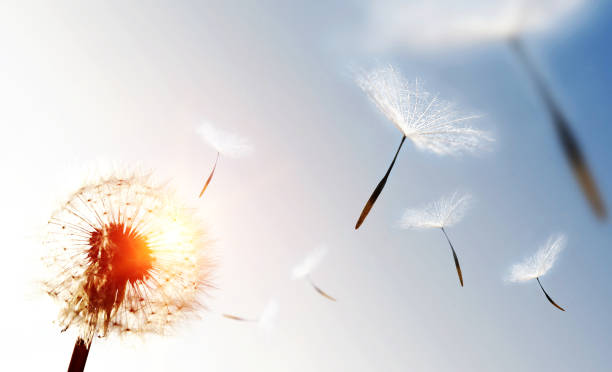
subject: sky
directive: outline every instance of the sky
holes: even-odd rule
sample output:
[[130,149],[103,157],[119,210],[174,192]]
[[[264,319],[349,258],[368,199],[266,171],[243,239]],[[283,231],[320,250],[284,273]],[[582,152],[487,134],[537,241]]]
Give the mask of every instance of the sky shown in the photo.
[[[394,3],[376,8],[367,2],[254,1],[168,2],[6,2],[0,3],[0,79],[1,167],[5,173],[0,189],[1,219],[5,250],[0,269],[3,358],[2,370],[63,370],[67,366],[76,336],[53,323],[59,308],[41,293],[38,283],[44,224],[58,205],[89,175],[105,165],[151,168],[159,179],[168,180],[179,196],[204,218],[217,264],[215,287],[202,299],[210,309],[173,329],[170,335],[136,339],[94,339],[86,370],[303,371],[517,371],[608,371],[612,362],[608,347],[612,341],[611,226],[595,219],[570,172],[537,92],[502,37],[418,40],[429,33],[395,27]],[[612,198],[611,141],[612,4],[602,0],[579,4],[538,28],[525,32],[521,39],[569,118],[609,208]],[[383,193],[360,230],[353,229],[361,209],[391,160],[401,136],[353,81],[355,70],[391,63],[410,79],[418,78],[433,92],[480,116],[474,125],[495,135],[493,149],[474,156],[441,157],[405,144]],[[405,209],[422,205],[456,190],[472,193],[476,202],[463,221],[447,229],[461,262],[465,287],[460,288],[447,243],[439,231],[405,231],[397,224]],[[534,281],[518,284],[506,282],[510,267],[536,251],[552,233],[565,232],[568,245],[541,283],[566,312],[551,307]],[[217,153],[202,141],[195,128],[206,122],[249,139],[253,149],[247,157],[221,157],[204,198],[197,198]],[[322,244],[329,251],[310,277],[338,302],[320,297],[305,281],[292,280],[292,268]],[[221,312],[256,317],[273,298],[279,304],[275,326],[268,330],[220,317]],[[436,12],[427,13],[432,25],[446,26],[453,18]],[[478,0],[460,14],[472,14],[480,9]]]

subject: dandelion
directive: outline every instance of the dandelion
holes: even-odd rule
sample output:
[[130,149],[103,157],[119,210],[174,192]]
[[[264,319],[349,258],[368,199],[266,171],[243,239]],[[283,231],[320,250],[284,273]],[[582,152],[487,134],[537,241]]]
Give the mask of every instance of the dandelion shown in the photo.
[[472,196],[468,194],[461,195],[455,192],[451,195],[443,197],[437,201],[431,203],[420,209],[407,209],[400,221],[400,226],[405,229],[417,229],[440,228],[449,244],[452,252],[457,272],[461,286],[463,287],[463,280],[462,273],[457,255],[445,229],[445,228],[453,225],[459,222],[464,216],[472,200]]
[[512,266],[508,280],[512,282],[523,282],[536,279],[541,289],[549,302],[560,310],[565,311],[562,307],[555,303],[544,289],[539,278],[546,274],[553,266],[560,252],[566,246],[566,237],[562,234],[558,234],[549,237],[546,243],[539,249],[535,255],[528,258],[522,262]]
[[204,123],[197,128],[196,130],[203,140],[217,151],[217,155],[212,170],[203,187],[199,195],[200,199],[211,181],[219,159],[220,154],[231,157],[239,157],[247,155],[252,152],[253,148],[251,144],[247,140],[232,133],[221,130],[208,123]]
[[354,229],[359,228],[370,211],[385,185],[402,146],[407,137],[418,149],[441,155],[459,155],[467,152],[472,153],[484,148],[486,143],[492,140],[485,132],[470,127],[463,124],[477,116],[463,116],[456,111],[454,105],[422,90],[418,82],[411,84],[404,79],[391,65],[363,75],[358,78],[358,83],[380,110],[403,134],[400,144],[386,173],[377,186],[364,207]]
[[570,127],[570,125],[563,112],[554,99],[549,89],[541,75],[530,60],[521,41],[518,37],[514,37],[509,40],[512,49],[526,69],[530,77],[533,81],[549,113],[566,158],[572,169],[575,177],[579,184],[593,211],[598,218],[602,220],[606,220],[607,214],[606,207],[578,142]]
[[152,183],[150,177],[134,173],[125,177],[111,176],[83,186],[71,195],[68,199],[50,218],[45,243],[50,252],[43,259],[51,272],[43,284],[48,294],[61,304],[59,322],[64,331],[72,326],[78,330],[78,337],[74,348],[69,371],[80,371],[84,369],[93,336],[104,337],[112,333],[120,335],[155,333],[162,334],[172,325],[201,307],[197,297],[209,284],[211,261],[206,255],[207,246],[202,229],[191,214],[174,200],[173,196],[162,187]]
[[310,275],[313,270],[318,266],[327,253],[327,249],[324,247],[319,247],[319,248],[310,253],[307,257],[294,268],[292,272],[292,276],[294,280],[305,279],[317,293],[331,301],[336,301],[336,299],[324,291],[318,286],[312,280]]

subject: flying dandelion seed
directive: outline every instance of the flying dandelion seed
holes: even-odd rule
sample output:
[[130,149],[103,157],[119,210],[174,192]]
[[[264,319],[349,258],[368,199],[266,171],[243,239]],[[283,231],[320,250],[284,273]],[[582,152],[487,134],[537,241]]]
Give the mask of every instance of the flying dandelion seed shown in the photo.
[[545,296],[552,305],[561,310],[566,311],[562,307],[555,303],[544,289],[539,278],[546,274],[553,266],[559,254],[566,244],[567,238],[562,234],[558,234],[550,237],[544,245],[539,249],[535,255],[528,258],[524,261],[518,264],[512,266],[508,280],[512,282],[523,282],[536,279]]
[[253,149],[252,145],[247,140],[232,133],[221,130],[208,123],[204,123],[197,128],[196,130],[203,140],[217,151],[217,155],[212,170],[203,187],[199,195],[200,199],[212,180],[220,155],[236,158],[250,154]]
[[317,293],[331,301],[336,301],[336,299],[324,291],[318,286],[313,282],[310,275],[313,270],[318,266],[327,253],[327,249],[324,247],[320,247],[312,252],[299,264],[295,267],[292,272],[292,276],[294,280],[302,279],[306,280]]
[[64,330],[74,326],[79,332],[68,371],[83,371],[93,336],[104,337],[111,333],[121,335],[153,333],[163,334],[171,325],[202,307],[197,298],[208,287],[212,264],[206,253],[207,245],[203,231],[194,217],[174,200],[173,196],[163,188],[152,183],[150,177],[134,173],[124,177],[112,176],[81,187],[50,217],[45,244],[50,252],[43,259],[50,271],[44,286],[48,294],[62,305],[58,321]]
[[493,139],[486,133],[463,124],[477,116],[464,116],[458,113],[453,104],[439,99],[435,96],[423,91],[418,82],[412,84],[407,81],[391,65],[370,72],[359,77],[357,82],[379,109],[403,134],[400,144],[387,171],[366,203],[356,224],[355,229],[359,228],[367,216],[384,187],[404,142],[408,138],[418,149],[431,152],[440,155],[459,155],[465,153],[473,153],[483,148]]
[[263,329],[268,331],[272,329],[279,310],[278,302],[272,298],[266,305],[261,314],[258,318],[250,318],[239,316],[232,314],[226,313],[220,314],[225,318],[241,322],[253,323],[257,323],[259,327]]
[[459,222],[464,216],[469,207],[472,200],[472,196],[468,194],[461,195],[455,192],[451,195],[443,197],[437,201],[431,203],[420,209],[409,209],[405,211],[400,223],[400,227],[407,229],[417,229],[440,228],[449,244],[452,252],[457,272],[461,286],[463,287],[463,280],[462,273],[457,255],[445,229],[445,228],[453,225]]
[[575,137],[565,116],[561,109],[554,100],[549,88],[544,81],[542,77],[528,57],[524,47],[518,36],[509,40],[512,49],[524,66],[535,85],[550,115],[566,158],[569,163],[585,197],[586,197],[593,211],[598,218],[602,220],[606,220],[607,214],[606,207],[578,142]]

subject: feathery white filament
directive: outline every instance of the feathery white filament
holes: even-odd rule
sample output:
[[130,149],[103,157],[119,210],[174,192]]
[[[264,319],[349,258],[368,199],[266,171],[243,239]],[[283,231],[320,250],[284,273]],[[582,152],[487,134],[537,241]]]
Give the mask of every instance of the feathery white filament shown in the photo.
[[230,132],[219,129],[209,123],[204,123],[195,129],[197,132],[205,142],[214,148],[218,152],[223,155],[231,157],[239,157],[248,155],[253,151],[253,147],[247,139]]
[[293,279],[300,279],[304,278],[310,274],[320,263],[327,253],[327,248],[323,246],[313,251],[299,264],[294,268],[292,273]]
[[416,209],[407,209],[400,221],[400,227],[406,229],[439,228],[450,226],[460,221],[464,216],[470,205],[470,203],[473,199],[470,194],[465,194],[461,195],[456,192],[450,195],[445,196],[436,201],[430,203],[422,208]]
[[478,116],[462,116],[455,109],[453,104],[443,100],[423,90],[418,82],[410,83],[392,66],[386,66],[357,76],[357,83],[364,90],[379,109],[397,128],[421,150],[426,150],[441,155],[457,155],[467,152],[476,152],[493,139],[484,132],[465,125],[466,122]]
[[519,263],[512,266],[508,280],[514,282],[521,282],[530,280],[545,275],[552,267],[558,257],[561,250],[565,247],[567,240],[565,234],[557,234],[549,237],[546,243],[538,250],[536,254]]

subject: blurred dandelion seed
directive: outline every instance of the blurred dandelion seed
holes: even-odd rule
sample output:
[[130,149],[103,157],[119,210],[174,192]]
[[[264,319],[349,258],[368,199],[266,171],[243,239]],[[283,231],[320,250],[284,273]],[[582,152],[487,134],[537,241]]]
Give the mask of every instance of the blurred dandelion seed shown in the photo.
[[359,228],[364,221],[383,189],[404,143],[407,137],[419,150],[432,152],[438,155],[460,155],[464,153],[473,153],[485,148],[493,139],[486,133],[463,124],[478,117],[474,115],[464,116],[458,113],[453,104],[443,100],[423,90],[417,80],[411,85],[393,66],[386,66],[361,75],[357,79],[357,83],[368,95],[378,108],[403,134],[400,144],[386,173],[376,187],[363,209],[356,224],[355,229]]
[[419,209],[407,209],[400,221],[400,227],[406,229],[415,229],[440,228],[449,244],[453,255],[454,261],[461,286],[464,287],[462,273],[457,255],[445,229],[445,228],[453,225],[459,222],[464,216],[469,207],[472,200],[472,196],[468,194],[461,195],[456,192],[448,196],[446,196]]
[[582,150],[563,112],[554,99],[548,86],[529,58],[521,41],[518,36],[510,39],[510,45],[513,51],[525,68],[529,76],[532,80],[548,111],[567,160],[572,168],[574,176],[581,188],[583,194],[589,203],[594,214],[601,220],[605,220],[607,216],[606,208],[594,178],[587,163]]
[[567,240],[564,234],[557,234],[549,237],[546,243],[532,256],[520,263],[512,266],[508,280],[512,282],[523,282],[536,279],[545,296],[552,305],[563,311],[566,311],[562,307],[555,303],[544,289],[539,278],[546,274],[553,266],[559,254],[566,244]]
[[190,212],[177,203],[172,195],[162,187],[153,184],[149,176],[133,173],[124,177],[112,176],[80,187],[50,218],[44,243],[50,252],[43,259],[49,270],[48,277],[43,284],[48,294],[62,305],[58,323],[66,330],[72,326],[79,330],[69,370],[83,370],[93,336],[105,337],[110,333],[121,335],[153,333],[163,334],[171,325],[202,307],[197,298],[210,285],[209,280],[212,264],[206,253],[207,243],[202,229]]
[[275,299],[271,299],[266,305],[261,314],[258,318],[249,318],[227,313],[222,313],[221,315],[226,318],[232,320],[238,321],[240,322],[257,323],[259,327],[266,330],[270,330],[273,328],[275,320],[277,316],[279,308],[278,303]]
[[464,45],[501,40],[522,33],[530,33],[551,30],[561,25],[565,26],[581,18],[578,13],[588,2],[584,0],[544,0],[536,1],[514,0],[470,0],[457,2],[452,0],[416,1],[381,0],[371,3],[368,13],[366,38],[361,44],[371,48],[380,49],[409,48],[416,50],[426,50],[447,49]]
[[253,150],[252,146],[247,140],[232,133],[221,130],[208,123],[204,123],[195,129],[204,142],[208,144],[218,152],[212,170],[205,183],[198,197],[201,198],[212,180],[220,155],[236,158],[250,154]]
[[324,291],[318,286],[314,283],[310,275],[313,270],[318,266],[323,259],[327,253],[327,249],[323,246],[313,251],[301,262],[296,266],[294,268],[292,272],[292,276],[294,280],[303,279],[307,281],[317,293],[331,301],[337,301],[336,299]]

